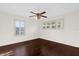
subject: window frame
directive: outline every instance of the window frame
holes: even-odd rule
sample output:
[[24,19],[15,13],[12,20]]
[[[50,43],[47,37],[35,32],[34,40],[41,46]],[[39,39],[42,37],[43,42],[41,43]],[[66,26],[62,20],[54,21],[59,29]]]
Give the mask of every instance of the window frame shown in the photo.
[[[15,27],[14,25],[15,28],[14,33],[15,31],[15,36],[25,36],[25,32],[26,34],[25,29],[25,20],[17,19],[14,21]],[[17,26],[16,25],[16,21],[19,21],[20,23],[20,25],[19,30],[20,28],[19,34],[16,34],[16,30]],[[24,30],[23,32],[24,32],[22,35],[21,31],[22,33],[21,29],[22,27],[21,26],[21,22],[24,22],[24,28],[23,26]]]

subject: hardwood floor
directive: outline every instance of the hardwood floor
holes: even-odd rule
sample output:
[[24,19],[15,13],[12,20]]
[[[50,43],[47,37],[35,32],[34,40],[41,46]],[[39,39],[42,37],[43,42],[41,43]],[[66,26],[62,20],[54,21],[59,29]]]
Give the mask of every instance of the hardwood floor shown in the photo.
[[1,55],[8,56],[6,55],[13,56],[79,56],[79,48],[67,45],[55,42],[46,40],[41,38],[36,38],[38,39],[35,39],[23,42],[18,43],[5,46],[0,47],[0,55]]

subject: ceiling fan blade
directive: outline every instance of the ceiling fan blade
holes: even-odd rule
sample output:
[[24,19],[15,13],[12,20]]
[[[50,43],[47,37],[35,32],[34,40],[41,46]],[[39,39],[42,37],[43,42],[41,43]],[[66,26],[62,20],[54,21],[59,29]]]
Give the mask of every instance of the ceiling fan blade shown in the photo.
[[41,14],[45,14],[47,12],[43,11],[45,12],[39,13]]
[[29,12],[35,14],[37,14],[31,11]]
[[33,16],[28,16],[31,17],[35,17],[37,15],[31,15]]
[[43,16],[41,17],[47,18],[47,16]]

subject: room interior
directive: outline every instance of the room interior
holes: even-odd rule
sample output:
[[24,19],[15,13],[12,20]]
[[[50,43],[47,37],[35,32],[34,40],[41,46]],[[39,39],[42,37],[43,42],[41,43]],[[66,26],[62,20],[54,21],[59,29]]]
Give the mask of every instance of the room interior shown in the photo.
[[79,39],[78,41],[79,37],[79,3],[0,3],[0,56],[79,56]]

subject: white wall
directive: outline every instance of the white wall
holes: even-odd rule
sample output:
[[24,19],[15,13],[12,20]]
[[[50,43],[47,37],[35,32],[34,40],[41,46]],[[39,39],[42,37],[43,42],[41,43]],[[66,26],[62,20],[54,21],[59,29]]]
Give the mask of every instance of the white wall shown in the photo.
[[[60,18],[64,18],[64,29],[62,30],[55,30],[51,29],[53,30],[49,29],[47,30],[39,29],[42,27],[39,27],[41,23],[41,20],[40,23],[33,19],[32,19],[21,17],[18,16],[5,13],[0,13],[0,46],[11,44],[19,42],[25,41],[36,38],[42,38],[57,42],[66,44],[74,46],[79,47],[79,11],[72,13],[61,16],[55,17],[59,19]],[[14,20],[16,19],[25,20],[26,24],[25,23],[26,29],[26,35],[24,36],[15,36],[14,31],[15,33],[14,24]],[[49,20],[53,20],[56,18],[49,18],[51,19],[47,19]]]
[[64,18],[64,29],[59,30],[49,29],[46,30],[42,29],[40,31],[40,38],[48,39],[49,40],[61,43],[70,45],[74,46],[79,47],[79,11],[77,11],[75,12],[61,16],[57,16],[59,17],[49,19],[49,20],[53,20],[59,18],[57,19],[62,18]]
[[[29,40],[37,37],[36,35],[37,31],[37,22],[35,20],[27,18],[21,17],[18,16],[5,13],[1,13],[0,11],[0,46],[11,44],[15,43]],[[25,30],[26,33],[25,36],[16,36],[15,33],[15,24],[14,23],[16,19],[19,20],[17,19],[24,20],[25,20],[26,23],[25,26],[26,27]]]

